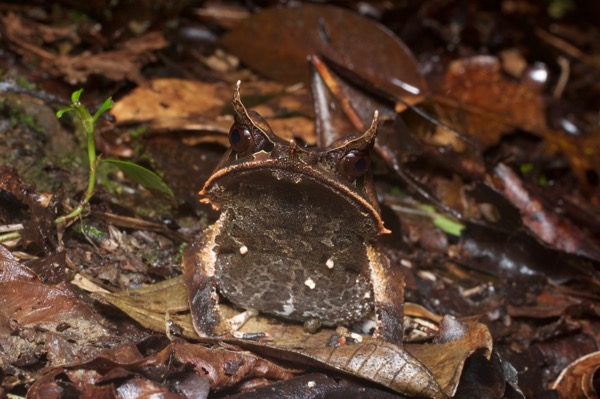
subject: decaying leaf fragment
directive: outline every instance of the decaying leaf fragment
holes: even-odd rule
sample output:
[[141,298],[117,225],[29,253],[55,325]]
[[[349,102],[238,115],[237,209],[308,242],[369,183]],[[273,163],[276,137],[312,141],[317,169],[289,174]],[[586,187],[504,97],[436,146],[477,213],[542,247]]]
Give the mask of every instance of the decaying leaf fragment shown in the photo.
[[153,51],[166,47],[168,43],[161,32],[149,32],[139,37],[135,37],[118,44],[115,49],[105,51],[99,53],[83,52],[79,54],[58,54],[48,48],[48,44],[55,44],[59,41],[74,35],[71,28],[56,29],[30,20],[24,19],[16,14],[10,13],[0,19],[0,29],[11,46],[25,57],[40,59],[53,75],[64,77],[69,83],[74,84],[85,82],[90,75],[100,75],[110,80],[119,81],[126,79],[140,83],[144,80],[140,71],[143,65],[154,59]]
[[223,347],[208,348],[202,345],[179,342],[172,344],[176,359],[185,364],[192,364],[199,374],[206,374],[212,389],[216,390],[230,387],[248,378],[267,378],[271,380],[286,380],[292,378],[297,371],[287,369],[255,355],[250,352]]
[[58,204],[63,195],[60,189],[56,196],[50,197],[38,192],[34,187],[24,181],[19,174],[16,169],[5,165],[0,165],[0,190],[10,194],[18,201],[27,208],[29,219],[23,222],[23,228],[20,232],[22,241],[26,246],[30,246],[35,250],[48,253],[56,246],[55,239],[55,234],[56,226],[54,222],[57,212]]

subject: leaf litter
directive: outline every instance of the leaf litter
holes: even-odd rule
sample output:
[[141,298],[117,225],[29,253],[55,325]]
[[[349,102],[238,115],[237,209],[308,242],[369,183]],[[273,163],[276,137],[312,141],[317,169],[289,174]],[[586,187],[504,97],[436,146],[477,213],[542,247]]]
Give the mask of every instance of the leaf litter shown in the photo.
[[[129,149],[120,153],[149,163],[173,188],[180,208],[157,207],[158,201],[119,173],[109,176],[127,190],[99,189],[81,228],[56,231],[53,221],[76,196],[82,180],[66,164],[44,159],[51,180],[65,182],[65,190],[36,191],[30,183],[46,188],[23,169],[1,169],[0,228],[21,230],[24,238],[1,245],[2,348],[11,350],[2,364],[2,392],[24,392],[29,385],[28,397],[63,396],[76,392],[85,397],[134,397],[139,393],[176,397],[257,397],[266,383],[289,398],[301,391],[372,397],[399,397],[380,388],[386,384],[407,394],[433,387],[430,396],[540,397],[553,388],[560,397],[594,397],[598,345],[598,166],[593,105],[599,97],[594,41],[586,6],[578,4],[558,20],[528,1],[491,6],[428,2],[407,6],[374,4],[342,10],[329,6],[274,7],[254,14],[234,3],[235,19],[212,1],[192,10],[202,21],[183,16],[177,34],[129,22],[128,28],[114,30],[118,11],[98,18],[104,31],[93,33],[88,20],[70,21],[68,14],[49,14],[43,6],[26,4],[20,9],[1,9],[3,38],[14,58],[0,60],[8,76],[29,76],[39,87],[66,98],[72,89],[63,82],[84,82],[100,104],[108,92],[118,98],[113,114],[118,122],[102,121],[100,137],[107,148]],[[269,341],[196,342],[181,281],[169,280],[179,272],[178,246],[217,216],[198,204],[196,194],[226,145],[231,86],[242,77],[254,102],[252,107],[267,117],[275,131],[309,144],[315,143],[320,114],[307,91],[311,68],[305,58],[316,54],[332,75],[311,90],[326,87],[323,104],[346,131],[377,108],[396,111],[383,112],[376,169],[387,225],[392,226],[394,240],[384,240],[389,259],[407,276],[406,298],[436,313],[460,316],[456,320],[415,311],[406,322],[416,338],[399,349],[369,340],[354,343],[349,332],[324,329],[310,337],[299,327],[266,318],[251,320],[247,331],[272,331],[277,338]],[[407,388],[352,367],[357,358],[380,360],[385,350],[395,359],[418,359],[431,376]],[[26,159],[33,144],[49,142],[11,101],[3,105],[3,139],[13,125],[23,132],[21,140],[2,140]],[[423,206],[427,201],[463,228],[459,237],[439,229]],[[233,62],[224,68],[206,60],[224,59],[222,45],[239,57],[247,69]],[[54,137],[69,137],[64,128],[41,120]],[[324,359],[330,337],[347,342]],[[533,29],[513,23],[536,16]],[[191,32],[216,32],[193,40]],[[75,282],[95,291],[92,295],[76,287]],[[55,24],[59,15],[73,24]],[[296,375],[317,370],[328,374]],[[149,9],[140,3],[140,16]],[[360,355],[371,350],[381,356]],[[209,379],[208,367],[218,371]],[[105,225],[108,220],[124,230]],[[177,35],[189,35],[177,43]]]

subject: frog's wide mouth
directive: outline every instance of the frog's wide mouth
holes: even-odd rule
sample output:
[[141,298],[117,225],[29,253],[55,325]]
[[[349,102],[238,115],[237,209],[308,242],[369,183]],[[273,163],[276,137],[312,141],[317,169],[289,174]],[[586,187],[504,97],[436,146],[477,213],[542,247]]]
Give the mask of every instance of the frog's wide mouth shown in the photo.
[[242,184],[255,175],[260,175],[263,179],[258,179],[263,185],[281,183],[300,184],[311,183],[333,193],[372,221],[378,235],[390,233],[384,226],[377,208],[371,204],[366,193],[361,191],[353,185],[337,178],[327,172],[302,163],[294,163],[284,160],[261,159],[242,162],[221,168],[214,173],[206,182],[199,194],[203,197],[200,202],[209,203],[217,210],[222,206],[218,198],[230,187]]

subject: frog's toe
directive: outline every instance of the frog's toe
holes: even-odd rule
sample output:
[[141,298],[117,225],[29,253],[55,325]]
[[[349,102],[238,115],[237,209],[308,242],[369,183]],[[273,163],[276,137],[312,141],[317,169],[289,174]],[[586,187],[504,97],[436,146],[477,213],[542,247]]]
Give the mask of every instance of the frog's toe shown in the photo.
[[260,313],[256,310],[252,309],[249,309],[236,315],[228,319],[228,322],[231,328],[231,331],[238,331],[250,318],[255,317]]

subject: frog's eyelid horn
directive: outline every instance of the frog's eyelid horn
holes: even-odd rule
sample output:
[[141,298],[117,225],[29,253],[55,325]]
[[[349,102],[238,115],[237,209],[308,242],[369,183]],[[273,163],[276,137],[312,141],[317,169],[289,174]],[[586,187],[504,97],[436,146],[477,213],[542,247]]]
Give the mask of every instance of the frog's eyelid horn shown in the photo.
[[[347,152],[353,150],[365,151],[373,145],[377,132],[379,118],[379,114],[378,110],[375,110],[370,127],[360,136],[348,140],[332,148],[328,148],[326,152],[336,151],[343,148]],[[261,131],[268,141],[274,142],[278,141],[277,138],[270,129],[266,129],[254,121],[241,101],[240,89],[241,85],[241,79],[236,82],[232,104],[234,111],[234,119],[239,123],[249,127],[253,126],[257,128]]]
[[272,143],[281,141],[278,136],[274,134],[267,122],[260,114],[252,110],[248,111],[241,101],[240,88],[242,82],[238,79],[234,92],[234,96],[232,101],[232,105],[234,110],[234,119],[237,123],[245,126],[249,129],[253,127],[255,132],[259,133],[263,138]]
[[331,145],[326,151],[329,152],[333,152],[343,150],[345,153],[353,150],[364,151],[372,147],[373,144],[377,135],[379,119],[379,113],[377,109],[374,112],[372,121],[370,127],[361,135],[357,135],[347,139],[348,140],[341,140]]
[[241,100],[240,92],[241,80],[238,80],[235,87],[233,100],[232,101],[232,106],[234,110],[234,118],[236,122],[241,124],[247,126],[247,127],[254,126],[254,124]]

